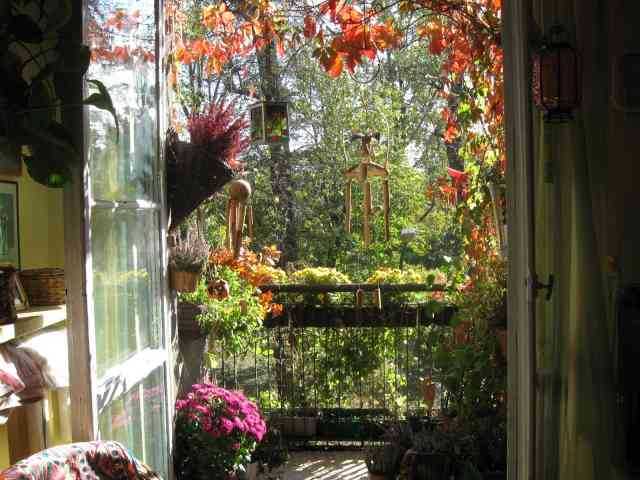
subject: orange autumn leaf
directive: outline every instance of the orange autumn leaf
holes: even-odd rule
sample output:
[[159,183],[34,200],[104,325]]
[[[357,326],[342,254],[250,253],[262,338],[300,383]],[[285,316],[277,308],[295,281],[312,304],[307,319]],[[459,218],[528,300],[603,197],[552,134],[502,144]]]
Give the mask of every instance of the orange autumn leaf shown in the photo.
[[274,317],[278,317],[278,316],[282,315],[284,308],[282,304],[271,304],[270,308],[270,312],[273,318]]
[[344,63],[341,54],[332,48],[331,48],[321,54],[319,58],[320,63],[331,78],[336,78],[340,76],[342,72],[344,67]]
[[432,54],[436,55],[440,55],[444,51],[446,47],[446,41],[441,31],[431,31],[430,34],[429,50]]
[[431,378],[426,378],[424,381],[422,391],[423,389],[423,398],[427,406],[427,410],[431,410],[435,402],[436,392],[436,386],[433,382]]
[[304,17],[304,36],[308,39],[313,37],[316,35],[317,29],[316,20],[312,17],[308,15]]

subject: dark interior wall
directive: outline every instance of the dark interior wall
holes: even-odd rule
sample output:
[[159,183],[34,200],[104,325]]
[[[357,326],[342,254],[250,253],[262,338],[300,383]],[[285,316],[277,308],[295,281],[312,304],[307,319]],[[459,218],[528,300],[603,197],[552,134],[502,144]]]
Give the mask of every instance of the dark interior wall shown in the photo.
[[565,26],[582,59],[582,104],[571,122],[561,125],[545,124],[539,111],[533,117],[535,250],[536,272],[543,281],[552,273],[557,279],[552,301],[536,300],[536,354],[537,368],[536,401],[537,437],[536,462],[537,478],[592,479],[636,478],[629,470],[625,460],[624,424],[619,405],[618,322],[615,302],[617,293],[631,282],[640,282],[640,254],[636,253],[640,244],[640,173],[637,164],[640,159],[640,114],[622,111],[614,105],[614,70],[623,53],[640,52],[640,3],[636,0],[531,0],[533,31],[546,32],[552,24]]

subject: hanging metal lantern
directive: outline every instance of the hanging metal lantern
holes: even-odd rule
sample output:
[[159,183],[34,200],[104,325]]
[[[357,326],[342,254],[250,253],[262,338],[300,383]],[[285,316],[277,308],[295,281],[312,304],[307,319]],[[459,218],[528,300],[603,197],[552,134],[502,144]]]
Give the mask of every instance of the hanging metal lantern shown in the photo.
[[544,119],[549,122],[564,122],[573,118],[573,111],[580,105],[581,97],[580,72],[579,59],[577,52],[566,39],[566,31],[563,27],[557,26],[550,30],[550,39],[533,57],[533,97],[535,105],[544,112]]
[[288,102],[261,101],[255,104],[250,108],[251,130],[251,139],[252,143],[263,144],[278,144],[288,142],[289,138]]

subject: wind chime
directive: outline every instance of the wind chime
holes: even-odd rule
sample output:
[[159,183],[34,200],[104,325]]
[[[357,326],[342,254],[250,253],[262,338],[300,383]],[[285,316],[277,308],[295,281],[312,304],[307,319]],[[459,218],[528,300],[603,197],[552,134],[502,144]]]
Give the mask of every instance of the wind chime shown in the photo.
[[376,133],[354,134],[350,140],[361,140],[361,159],[359,163],[345,171],[344,176],[346,180],[345,198],[346,214],[346,231],[351,234],[352,194],[352,183],[356,181],[361,184],[364,192],[362,209],[363,213],[363,238],[365,248],[371,243],[371,220],[374,214],[371,184],[371,180],[377,177],[382,178],[382,186],[384,225],[385,240],[388,241],[390,236],[389,218],[390,206],[389,178],[388,159],[383,166],[375,162],[372,148],[372,140],[380,140],[380,134]]
[[229,199],[227,205],[227,230],[226,245],[229,250],[233,252],[235,258],[239,258],[243,238],[245,222],[246,222],[249,237],[253,237],[253,211],[250,202],[252,191],[251,185],[246,180],[237,179],[229,183]]

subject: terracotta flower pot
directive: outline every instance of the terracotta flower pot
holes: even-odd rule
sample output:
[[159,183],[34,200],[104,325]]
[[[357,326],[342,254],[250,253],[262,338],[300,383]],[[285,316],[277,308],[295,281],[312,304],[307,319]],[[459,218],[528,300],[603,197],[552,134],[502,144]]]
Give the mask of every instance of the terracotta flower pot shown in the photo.
[[410,450],[406,453],[404,462],[409,466],[409,480],[449,480],[452,470],[451,462],[447,456],[440,454],[433,454],[421,453]]
[[380,474],[377,474],[369,472],[368,476],[369,480],[386,480],[384,475]]
[[171,287],[175,290],[182,293],[190,293],[195,291],[197,287],[198,281],[200,277],[200,273],[196,272],[180,271],[172,269],[170,273]]
[[500,329],[496,329],[496,334],[499,344],[501,352],[505,359],[507,356],[508,332],[506,328],[498,328]]

